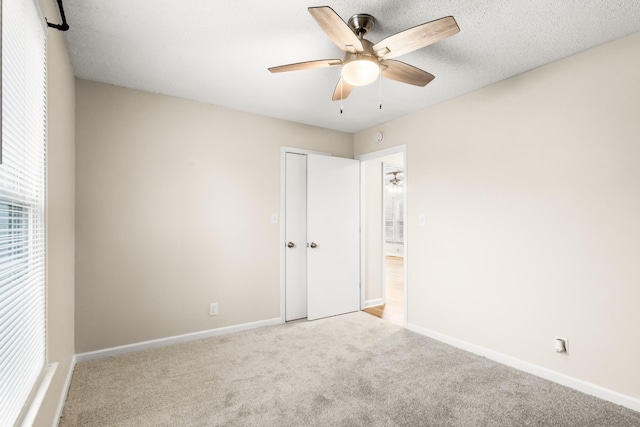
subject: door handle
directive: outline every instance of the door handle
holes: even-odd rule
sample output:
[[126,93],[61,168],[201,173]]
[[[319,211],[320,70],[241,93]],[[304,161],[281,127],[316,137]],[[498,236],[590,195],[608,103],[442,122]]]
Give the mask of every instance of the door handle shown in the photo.
[[314,242],[311,242],[310,247],[312,248],[316,248],[317,246],[318,245]]
[[287,247],[290,248],[294,248],[295,246],[296,245],[292,242],[288,242]]

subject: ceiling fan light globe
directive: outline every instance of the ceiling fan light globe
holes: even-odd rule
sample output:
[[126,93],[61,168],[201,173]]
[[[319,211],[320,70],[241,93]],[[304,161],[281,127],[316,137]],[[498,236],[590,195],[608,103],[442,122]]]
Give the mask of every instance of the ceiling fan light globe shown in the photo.
[[348,83],[355,86],[364,86],[373,83],[378,77],[380,73],[379,65],[375,59],[359,59],[358,60],[352,61],[345,64],[342,69],[342,78]]

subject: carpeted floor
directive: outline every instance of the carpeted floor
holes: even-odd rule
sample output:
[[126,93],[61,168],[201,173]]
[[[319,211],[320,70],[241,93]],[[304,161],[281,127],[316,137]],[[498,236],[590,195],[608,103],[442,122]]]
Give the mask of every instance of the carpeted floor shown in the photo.
[[640,426],[640,413],[606,402],[435,341],[369,315],[360,312],[312,322],[302,321],[81,363],[76,366],[60,426],[434,426]]

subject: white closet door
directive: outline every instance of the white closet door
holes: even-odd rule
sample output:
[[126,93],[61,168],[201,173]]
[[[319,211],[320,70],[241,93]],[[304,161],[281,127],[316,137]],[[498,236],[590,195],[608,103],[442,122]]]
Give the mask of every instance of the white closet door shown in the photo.
[[307,156],[301,154],[285,153],[285,243],[286,247],[285,252],[285,320],[290,321],[307,317],[307,241],[306,236],[307,226],[306,209],[307,199],[306,166]]
[[310,246],[307,250],[307,317],[312,320],[360,310],[360,266],[359,245],[360,241],[359,184],[359,160],[317,155],[307,155],[307,240]]

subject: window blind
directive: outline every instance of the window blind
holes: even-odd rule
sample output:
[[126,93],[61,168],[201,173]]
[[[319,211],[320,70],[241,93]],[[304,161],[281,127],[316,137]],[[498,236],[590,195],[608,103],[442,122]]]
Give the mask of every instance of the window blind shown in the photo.
[[45,237],[46,93],[46,32],[38,4],[33,0],[1,0],[2,12],[2,162],[0,169],[0,426],[12,426],[21,416],[44,369],[46,360],[46,262]]
[[398,195],[393,196],[385,195],[384,202],[385,235],[385,241],[389,243],[404,243],[404,200],[402,196]]

